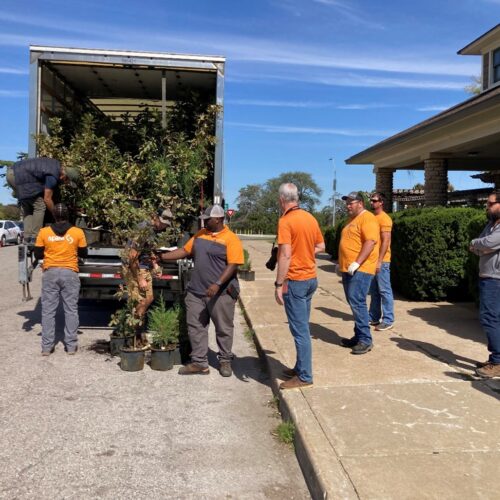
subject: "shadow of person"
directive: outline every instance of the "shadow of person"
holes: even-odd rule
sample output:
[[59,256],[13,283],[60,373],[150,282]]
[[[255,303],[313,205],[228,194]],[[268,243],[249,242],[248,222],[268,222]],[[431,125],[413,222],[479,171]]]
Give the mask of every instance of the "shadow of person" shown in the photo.
[[439,304],[429,307],[416,307],[407,311],[409,315],[419,318],[430,325],[435,326],[455,336],[480,343],[485,343],[485,337],[480,326],[478,316],[478,310],[472,303],[454,304],[445,303],[447,304]]
[[420,352],[431,358],[461,369],[470,370],[475,370],[476,366],[476,360],[456,354],[452,351],[435,345],[431,343],[407,338],[391,337],[390,340],[394,342],[400,349],[408,351]]
[[353,321],[353,317],[352,314],[320,306],[321,307],[316,307],[315,309],[322,312],[331,317],[341,319],[344,321]]
[[310,331],[312,339],[318,339],[324,342],[329,343],[335,345],[341,345],[341,336],[334,330],[325,327],[319,324],[314,323],[310,323]]
[[472,387],[486,395],[490,396],[500,401],[500,386],[496,387],[492,385],[496,383],[494,380],[486,379],[479,379],[471,375],[458,372],[445,372],[445,374],[451,378],[462,381],[470,382]]
[[27,310],[23,311],[19,311],[17,314],[25,319],[25,321],[22,326],[22,329],[27,332],[31,331],[37,326],[41,326],[41,314],[42,310],[41,303],[41,299],[39,298],[36,303],[34,308]]

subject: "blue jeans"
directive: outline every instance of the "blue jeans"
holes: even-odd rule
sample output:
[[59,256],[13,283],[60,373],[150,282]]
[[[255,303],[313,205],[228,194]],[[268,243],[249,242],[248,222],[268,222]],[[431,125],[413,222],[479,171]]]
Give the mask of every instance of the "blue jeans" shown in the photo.
[[383,262],[380,270],[374,277],[371,284],[370,291],[371,299],[369,311],[369,317],[371,321],[380,321],[382,318],[384,323],[392,325],[394,321],[394,300],[391,286],[390,271],[390,262]]
[[488,350],[490,351],[489,362],[500,365],[500,279],[488,278],[479,278],[480,304],[480,322],[487,336],[488,344]]
[[312,369],[312,351],[309,324],[312,297],[317,288],[317,279],[313,278],[304,281],[288,280],[288,290],[283,293],[284,304],[290,330],[294,338],[296,350],[296,361],[294,369],[300,379],[305,382],[313,382]]
[[370,345],[372,344],[372,338],[369,323],[369,317],[367,305],[367,297],[373,277],[373,275],[358,271],[352,276],[347,273],[342,273],[342,281],[346,298],[351,308],[354,318],[355,323],[354,330],[354,339],[358,342]]

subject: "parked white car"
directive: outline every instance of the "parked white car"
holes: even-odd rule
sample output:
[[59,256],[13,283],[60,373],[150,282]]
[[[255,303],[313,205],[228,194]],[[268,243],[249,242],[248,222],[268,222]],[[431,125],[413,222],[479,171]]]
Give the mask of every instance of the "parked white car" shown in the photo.
[[22,242],[22,231],[13,221],[9,220],[0,220],[0,246],[4,246],[8,243],[12,243],[19,244]]

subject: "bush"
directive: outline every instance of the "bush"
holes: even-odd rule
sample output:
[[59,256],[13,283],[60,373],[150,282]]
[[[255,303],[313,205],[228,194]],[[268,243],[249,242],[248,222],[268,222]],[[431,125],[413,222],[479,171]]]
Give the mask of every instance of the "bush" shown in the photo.
[[348,219],[346,218],[341,218],[336,224],[334,228],[330,227],[324,231],[325,249],[327,253],[331,255],[332,259],[337,260],[338,258],[338,250],[340,241],[341,233]]
[[[394,288],[408,298],[415,300],[471,299],[470,290],[477,275],[477,266],[471,258],[468,249],[471,238],[479,235],[477,228],[481,219],[481,211],[469,208],[448,208],[436,207],[402,212],[393,215],[394,223],[392,241],[392,275]],[[484,214],[482,218],[484,224]]]

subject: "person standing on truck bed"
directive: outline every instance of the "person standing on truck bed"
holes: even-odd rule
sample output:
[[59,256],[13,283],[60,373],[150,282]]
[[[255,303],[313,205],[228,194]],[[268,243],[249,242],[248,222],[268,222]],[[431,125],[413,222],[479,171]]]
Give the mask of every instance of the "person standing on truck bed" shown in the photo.
[[163,260],[176,260],[192,256],[194,260],[194,268],[187,290],[185,299],[188,334],[192,349],[190,363],[178,369],[180,375],[203,374],[209,374],[208,361],[208,328],[211,318],[215,325],[216,339],[219,350],[218,357],[220,364],[219,373],[226,378],[232,375],[231,363],[233,356],[232,352],[235,304],[239,293],[239,285],[237,277],[238,266],[244,263],[243,247],[239,239],[224,223],[224,209],[217,204],[207,208],[200,218],[205,221],[205,228],[201,230],[181,248],[160,255]]
[[63,169],[59,160],[44,157],[21,160],[13,164],[14,182],[13,189],[15,189],[23,214],[25,240],[28,244],[33,244],[39,231],[43,226],[46,209],[54,216],[55,198],[54,194],[60,182],[69,183],[75,180],[78,176],[77,171],[71,168]]
[[42,356],[48,356],[54,351],[55,343],[55,318],[57,309],[61,298],[63,304],[65,320],[64,335],[65,348],[68,354],[75,354],[78,346],[77,333],[79,324],[78,303],[80,284],[78,273],[78,258],[85,258],[87,254],[87,245],[84,233],[81,229],[74,226],[68,221],[68,208],[62,204],[56,204],[53,211],[56,222],[39,230],[34,249],[35,257],[43,261],[42,290],[41,300],[42,304],[42,339],[41,344]]
[[[139,321],[136,333],[136,345],[147,348],[148,342],[145,333],[145,317],[148,309],[154,300],[153,287],[153,275],[161,275],[162,270],[158,263],[153,248],[156,233],[165,230],[172,222],[172,212],[168,209],[164,209],[153,215],[150,222],[146,221],[138,225],[137,230],[138,235],[137,239],[132,239],[127,243],[122,274],[126,285],[129,298],[135,302],[135,316]],[[141,245],[140,241],[146,241]]]

